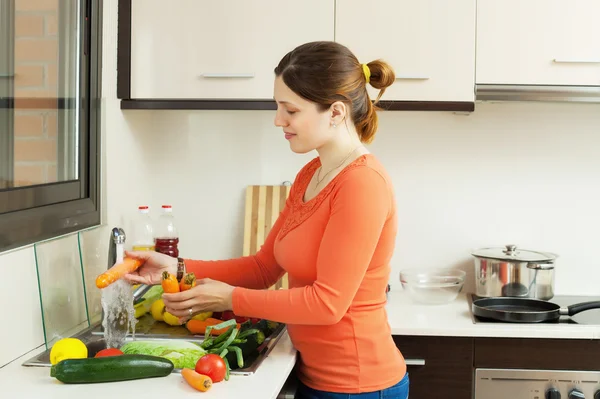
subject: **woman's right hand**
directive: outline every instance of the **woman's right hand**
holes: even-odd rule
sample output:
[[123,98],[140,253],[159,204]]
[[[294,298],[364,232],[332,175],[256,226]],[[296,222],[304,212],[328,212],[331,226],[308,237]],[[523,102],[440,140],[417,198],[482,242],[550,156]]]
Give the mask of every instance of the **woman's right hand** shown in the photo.
[[177,275],[177,258],[172,257],[158,252],[150,251],[126,251],[126,256],[129,257],[141,260],[144,262],[137,270],[124,276],[125,280],[135,284],[157,285],[161,284],[163,271],[167,271],[173,275]]

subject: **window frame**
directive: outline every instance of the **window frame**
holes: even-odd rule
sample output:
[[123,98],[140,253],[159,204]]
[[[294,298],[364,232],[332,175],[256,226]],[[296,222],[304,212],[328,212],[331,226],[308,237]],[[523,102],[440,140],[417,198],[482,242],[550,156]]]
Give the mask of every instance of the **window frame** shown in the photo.
[[[101,160],[100,154],[101,86],[102,0],[79,0],[82,11],[79,16],[82,28],[80,38],[80,68],[81,74],[80,85],[81,99],[80,122],[78,127],[79,141],[78,155],[79,164],[78,180],[74,180],[30,186],[0,189],[0,252],[13,249],[101,224]],[[71,98],[58,98],[58,109],[76,108],[75,100]],[[15,98],[0,98],[0,110],[14,109]],[[36,109],[44,108],[45,99],[28,99]],[[6,138],[11,139],[12,134],[8,134]],[[12,151],[12,146],[5,147]]]

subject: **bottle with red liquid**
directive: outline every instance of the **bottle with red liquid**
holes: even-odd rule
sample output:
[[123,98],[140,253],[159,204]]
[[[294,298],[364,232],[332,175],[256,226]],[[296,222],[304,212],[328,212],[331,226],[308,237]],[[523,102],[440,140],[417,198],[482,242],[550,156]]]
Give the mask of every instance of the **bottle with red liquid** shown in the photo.
[[173,257],[179,257],[179,252],[178,247],[179,237],[178,232],[175,226],[175,219],[173,214],[171,205],[162,205],[162,214],[158,217],[155,241],[155,251],[163,253]]

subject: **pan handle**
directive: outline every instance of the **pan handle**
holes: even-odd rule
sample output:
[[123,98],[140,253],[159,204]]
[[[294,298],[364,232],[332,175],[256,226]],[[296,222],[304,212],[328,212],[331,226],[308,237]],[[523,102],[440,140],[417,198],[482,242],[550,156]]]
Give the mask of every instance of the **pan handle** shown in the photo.
[[576,314],[587,310],[600,308],[600,301],[590,301],[588,302],[584,302],[572,305],[567,307],[567,313],[570,317]]

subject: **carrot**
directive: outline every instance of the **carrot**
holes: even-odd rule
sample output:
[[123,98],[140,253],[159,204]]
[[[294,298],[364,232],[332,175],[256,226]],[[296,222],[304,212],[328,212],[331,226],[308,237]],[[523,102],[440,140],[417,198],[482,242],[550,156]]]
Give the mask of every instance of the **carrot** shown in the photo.
[[211,387],[213,383],[211,378],[209,376],[197,373],[195,370],[188,368],[184,368],[181,370],[181,374],[184,379],[190,386],[199,391],[204,392],[208,391]]
[[105,272],[99,275],[96,280],[96,286],[101,289],[105,288],[116,281],[120,279],[125,275],[134,271],[138,269],[143,263],[141,260],[137,259],[129,258],[125,258],[122,263],[116,264],[109,269]]
[[[212,318],[208,318],[205,320],[196,320],[192,319],[187,322],[186,326],[189,331],[194,334],[205,334],[207,327],[217,325],[223,323],[224,321],[218,319]],[[228,326],[227,328],[223,328],[218,330],[212,329],[210,334],[216,336],[224,333],[228,330]],[[237,327],[239,329],[241,325],[238,322]]]
[[180,292],[179,286],[179,282],[177,280],[175,276],[166,271],[165,270],[162,274],[162,279],[161,284],[164,292],[167,293],[175,293]]
[[182,279],[180,283],[180,291],[185,291],[190,289],[196,286],[196,278],[194,273],[193,272],[185,275]]

